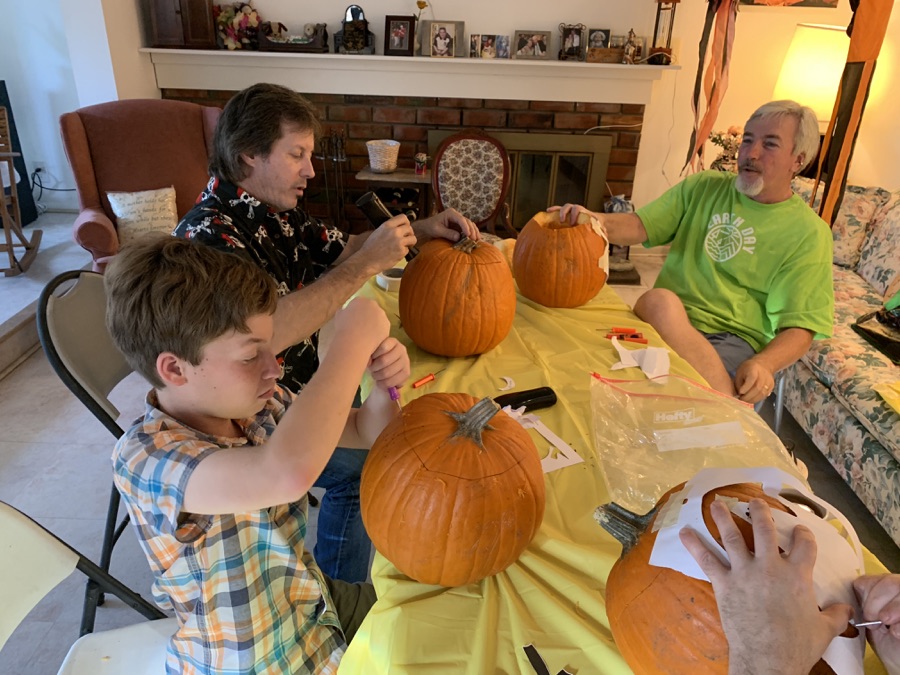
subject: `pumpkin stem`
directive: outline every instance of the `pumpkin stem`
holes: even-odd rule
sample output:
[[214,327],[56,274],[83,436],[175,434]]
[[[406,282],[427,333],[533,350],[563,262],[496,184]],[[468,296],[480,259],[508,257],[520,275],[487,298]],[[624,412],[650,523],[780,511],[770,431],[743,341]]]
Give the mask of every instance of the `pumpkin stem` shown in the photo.
[[477,243],[468,237],[462,236],[459,241],[454,244],[452,248],[466,253],[470,253],[477,248]]
[[623,546],[622,556],[626,554],[637,542],[640,537],[646,530],[656,514],[659,506],[655,507],[645,515],[638,515],[614,503],[604,505],[598,506],[594,513],[595,520]]
[[485,397],[466,412],[462,413],[449,411],[443,411],[458,422],[458,428],[451,436],[451,438],[459,436],[473,440],[482,448],[482,430],[491,428],[488,423],[501,408],[491,398]]

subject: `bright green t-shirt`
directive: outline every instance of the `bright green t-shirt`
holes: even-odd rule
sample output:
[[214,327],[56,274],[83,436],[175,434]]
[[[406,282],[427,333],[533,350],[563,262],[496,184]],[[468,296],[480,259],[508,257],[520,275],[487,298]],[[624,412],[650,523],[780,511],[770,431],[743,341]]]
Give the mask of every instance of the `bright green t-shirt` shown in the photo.
[[689,177],[637,212],[648,234],[647,247],[672,244],[655,286],[673,291],[681,299],[694,326],[705,333],[730,332],[746,340],[758,352],[783,328],[798,327],[814,332],[816,339],[830,336],[833,328],[832,235],[826,223],[796,195],[778,204],[761,204],[736,191],[734,174],[708,170]]

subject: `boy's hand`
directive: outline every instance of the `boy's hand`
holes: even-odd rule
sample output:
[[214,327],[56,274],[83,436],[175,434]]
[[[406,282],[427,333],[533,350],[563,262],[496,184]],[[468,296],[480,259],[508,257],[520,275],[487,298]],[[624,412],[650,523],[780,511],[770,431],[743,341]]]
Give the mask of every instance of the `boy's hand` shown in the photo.
[[409,357],[405,346],[394,338],[389,337],[382,342],[373,353],[368,368],[377,386],[384,390],[402,385],[409,378],[411,371]]

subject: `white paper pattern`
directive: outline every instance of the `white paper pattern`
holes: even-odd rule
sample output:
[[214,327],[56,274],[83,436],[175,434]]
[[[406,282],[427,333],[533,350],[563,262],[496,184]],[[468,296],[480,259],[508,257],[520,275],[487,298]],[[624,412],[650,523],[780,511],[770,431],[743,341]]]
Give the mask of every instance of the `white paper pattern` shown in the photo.
[[527,429],[534,429],[546,440],[552,444],[550,453],[541,462],[544,474],[555,470],[583,462],[583,458],[572,448],[553,432],[534,414],[525,414],[525,406],[513,410],[510,406],[506,406],[501,409]]
[[629,367],[639,367],[645,374],[649,378],[664,376],[669,374],[670,364],[669,352],[666,348],[653,347],[631,350],[621,345],[616,337],[612,337],[611,340],[620,357],[620,361],[611,367],[611,370],[617,370]]

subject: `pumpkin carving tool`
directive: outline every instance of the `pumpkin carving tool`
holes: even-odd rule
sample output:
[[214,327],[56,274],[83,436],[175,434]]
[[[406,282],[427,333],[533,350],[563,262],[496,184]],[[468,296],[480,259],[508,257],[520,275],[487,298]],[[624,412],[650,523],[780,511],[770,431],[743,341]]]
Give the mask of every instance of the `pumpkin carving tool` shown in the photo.
[[883,625],[883,622],[879,620],[862,622],[857,622],[851,619],[850,624],[857,628],[872,627],[872,628],[877,627]]
[[412,385],[413,389],[418,388],[434,380],[436,375],[447,368],[442,368],[434,373],[430,373],[419,379],[415,381]]

